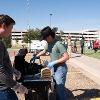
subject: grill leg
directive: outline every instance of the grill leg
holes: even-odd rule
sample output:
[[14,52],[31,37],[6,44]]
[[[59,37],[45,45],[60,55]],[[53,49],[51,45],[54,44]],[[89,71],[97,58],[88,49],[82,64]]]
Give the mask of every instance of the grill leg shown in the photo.
[[26,93],[25,96],[25,100],[39,100],[38,95],[37,93],[32,91],[33,90],[29,90],[27,95]]
[[49,90],[48,86],[45,86],[45,90],[44,95],[45,93],[44,100],[49,100]]

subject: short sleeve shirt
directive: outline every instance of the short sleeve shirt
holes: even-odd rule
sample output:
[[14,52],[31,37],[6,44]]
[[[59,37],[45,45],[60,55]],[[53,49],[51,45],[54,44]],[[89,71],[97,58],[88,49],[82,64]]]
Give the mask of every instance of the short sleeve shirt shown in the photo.
[[66,48],[65,47],[62,43],[62,42],[55,39],[52,43],[48,44],[48,52],[50,53],[51,61],[57,60],[58,59],[66,52],[67,52]]
[[47,41],[43,40],[42,39],[41,44],[44,48],[46,52],[46,49],[47,51],[48,45]]

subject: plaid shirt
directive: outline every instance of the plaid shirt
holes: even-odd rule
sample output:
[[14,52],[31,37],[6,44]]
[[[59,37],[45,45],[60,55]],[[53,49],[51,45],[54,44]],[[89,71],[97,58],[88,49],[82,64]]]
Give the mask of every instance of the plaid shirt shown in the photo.
[[11,63],[10,58],[8,54],[7,50],[3,42],[2,41],[1,39],[0,41],[0,88],[3,87],[8,87],[12,88],[15,84],[16,86],[16,82],[17,81],[13,80],[13,68]]

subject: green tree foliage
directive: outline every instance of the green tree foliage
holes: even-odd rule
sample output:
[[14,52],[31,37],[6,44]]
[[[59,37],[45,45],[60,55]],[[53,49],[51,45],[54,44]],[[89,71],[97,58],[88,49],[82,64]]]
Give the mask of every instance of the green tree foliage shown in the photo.
[[58,32],[58,35],[56,35],[56,38],[61,41],[62,41],[62,38],[61,38],[64,33],[61,29],[60,34]]
[[37,29],[30,29],[26,31],[28,32],[24,34],[23,38],[23,42],[27,43],[31,43],[31,40],[36,40],[40,39],[40,30],[36,28]]
[[61,29],[60,32],[61,37],[64,33]]
[[[58,27],[53,27],[52,31],[55,33],[57,33],[58,29]],[[56,35],[55,38],[59,40],[61,40],[61,35]]]
[[11,34],[9,37],[5,38],[3,38],[3,40],[7,48],[11,48]]

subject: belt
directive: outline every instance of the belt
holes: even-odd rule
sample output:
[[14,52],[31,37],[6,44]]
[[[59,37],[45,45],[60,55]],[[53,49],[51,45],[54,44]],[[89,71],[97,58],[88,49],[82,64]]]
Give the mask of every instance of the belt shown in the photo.
[[60,63],[58,64],[53,65],[57,67],[64,65],[66,63]]

